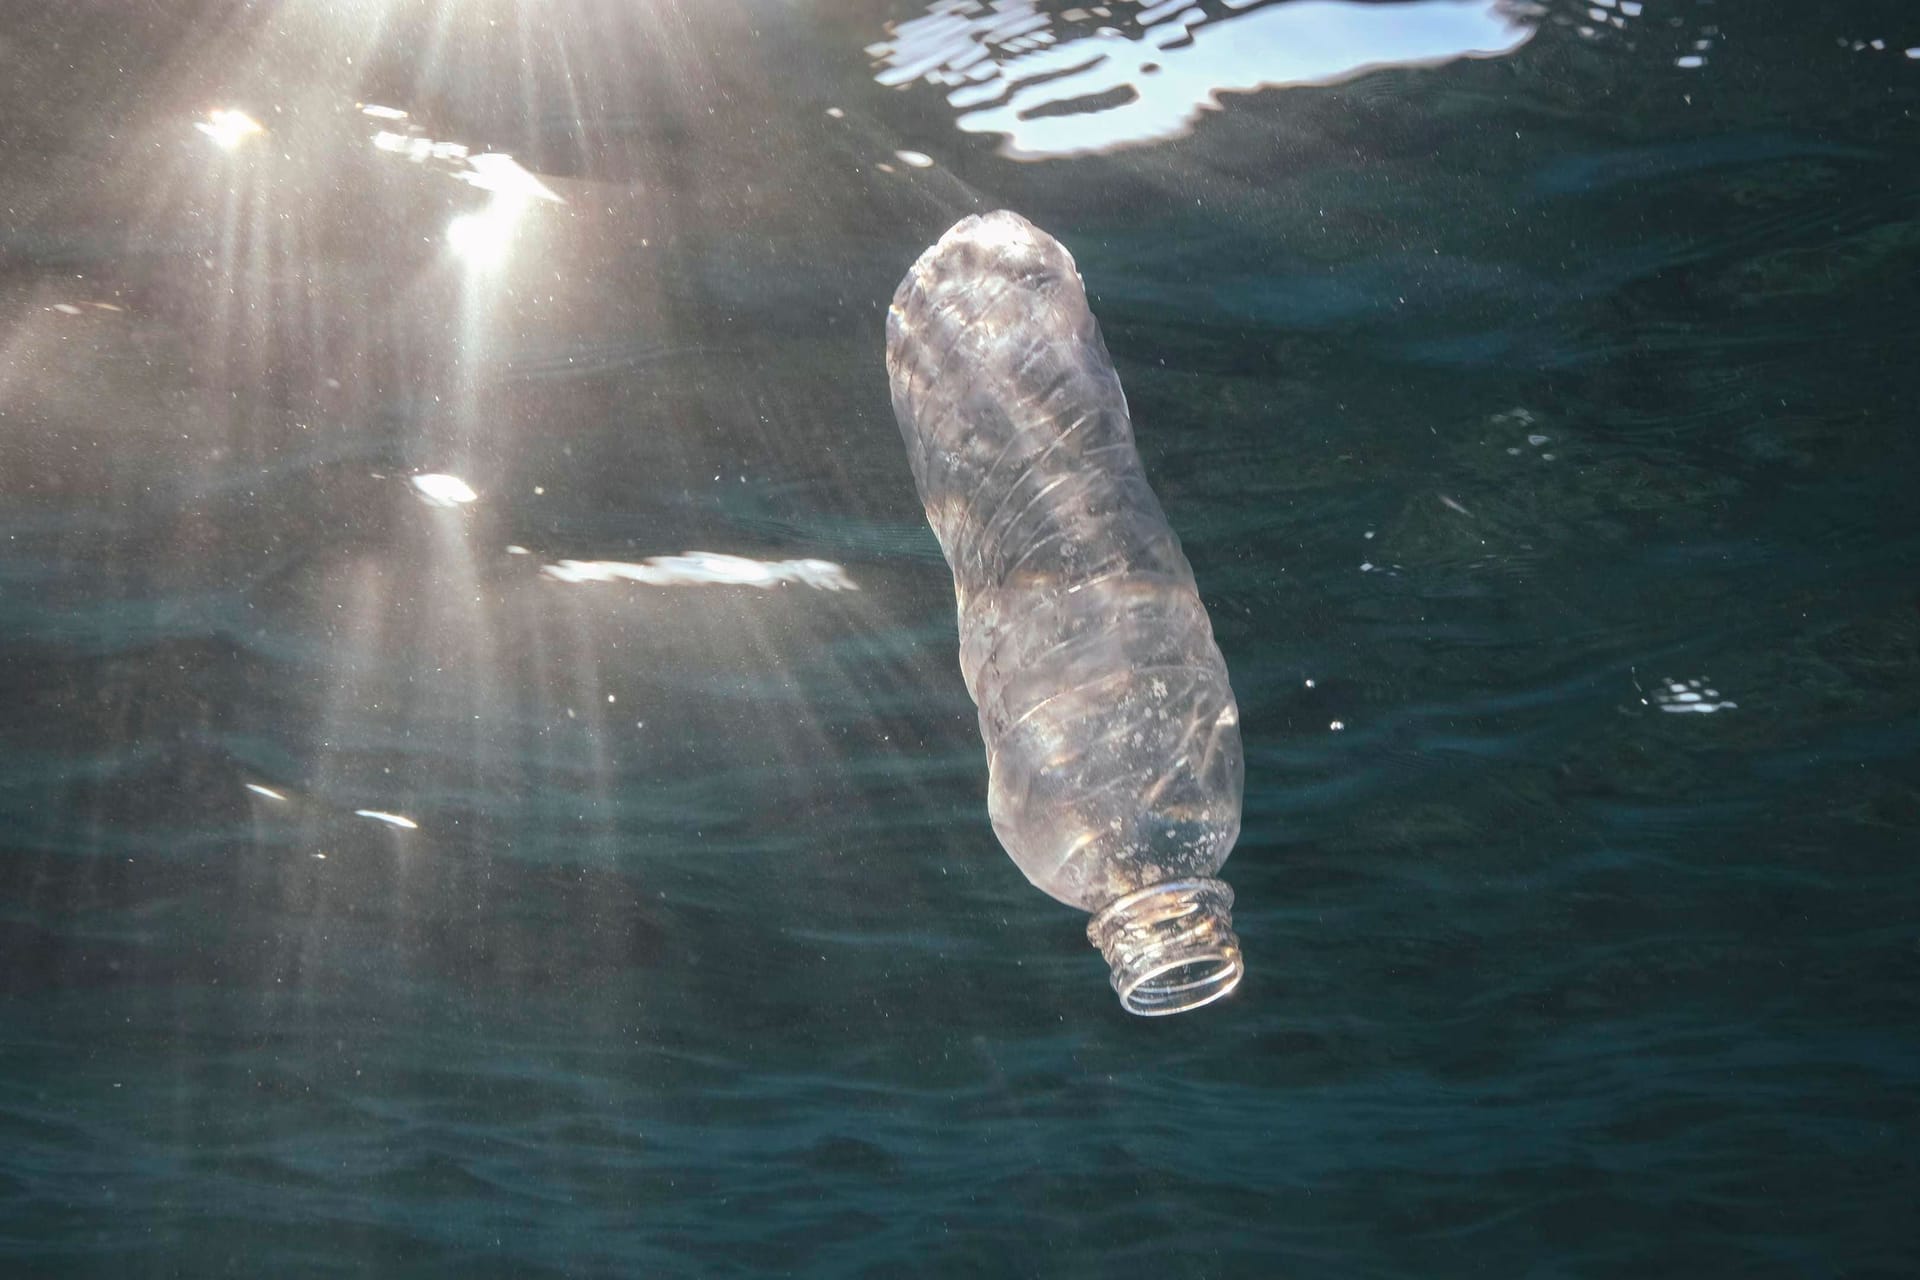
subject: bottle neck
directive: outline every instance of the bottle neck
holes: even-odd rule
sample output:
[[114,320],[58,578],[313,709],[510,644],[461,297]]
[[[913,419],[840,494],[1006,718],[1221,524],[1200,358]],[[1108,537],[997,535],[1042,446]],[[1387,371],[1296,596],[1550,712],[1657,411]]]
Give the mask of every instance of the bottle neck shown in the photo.
[[1209,877],[1155,883],[1111,902],[1088,922],[1088,937],[1110,964],[1112,984],[1127,1011],[1144,1016],[1164,1016],[1197,1008],[1226,996],[1237,986],[1245,970],[1231,918],[1234,893],[1226,883]]

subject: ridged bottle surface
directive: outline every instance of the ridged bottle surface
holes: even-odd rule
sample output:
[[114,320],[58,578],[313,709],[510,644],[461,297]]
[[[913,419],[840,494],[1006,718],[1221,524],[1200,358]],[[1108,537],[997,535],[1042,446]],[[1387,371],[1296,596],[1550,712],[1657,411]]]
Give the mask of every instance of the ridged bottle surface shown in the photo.
[[[1209,877],[1222,866],[1239,832],[1244,769],[1236,704],[1188,562],[1143,474],[1122,390],[1071,257],[1059,243],[1017,215],[1005,211],[963,219],[919,259],[899,286],[889,315],[887,359],[893,402],[921,499],[955,578],[962,673],[974,699],[989,761],[989,814],[1000,841],[1033,884],[1061,901],[1095,912],[1154,886]],[[1209,879],[1215,897],[1232,892]]]

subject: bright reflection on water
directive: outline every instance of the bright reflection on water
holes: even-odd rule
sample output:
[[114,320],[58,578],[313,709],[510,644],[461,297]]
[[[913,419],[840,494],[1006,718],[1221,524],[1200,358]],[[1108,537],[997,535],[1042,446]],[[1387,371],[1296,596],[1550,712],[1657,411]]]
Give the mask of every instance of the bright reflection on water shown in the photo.
[[231,151],[249,139],[263,134],[265,130],[259,123],[241,111],[229,108],[215,110],[209,114],[208,120],[195,123],[195,128],[210,138],[223,150]]
[[456,476],[438,473],[429,473],[411,477],[411,483],[423,502],[435,507],[452,507],[476,502],[478,495],[465,481]]
[[358,809],[353,811],[355,816],[371,819],[399,829],[408,830],[418,830],[418,823],[404,815],[374,809]]
[[373,134],[372,144],[376,149],[437,170],[469,186],[489,193],[492,197],[482,209],[455,215],[445,231],[448,245],[469,267],[484,271],[498,268],[506,262],[529,206],[537,202],[561,205],[566,201],[504,152],[474,152],[464,143],[434,140],[410,124],[404,109],[364,103],[358,109],[363,116],[405,126],[400,129],[381,128]]
[[[1402,0],[1392,3],[1360,3],[1353,0],[1295,0],[1245,13],[1210,17],[1198,6],[1178,2],[1044,11],[1032,0],[939,0],[926,16],[899,24],[889,39],[867,49],[879,61],[878,82],[900,87],[918,80],[943,88],[963,131],[1003,135],[1006,155],[1023,160],[1078,155],[1174,138],[1186,132],[1205,110],[1218,110],[1220,94],[1336,83],[1389,68],[1438,65],[1461,58],[1502,56],[1520,49],[1533,36],[1533,21],[1507,0]],[[1225,0],[1228,10],[1245,9],[1257,0]],[[1128,13],[1126,29],[1112,25]]]
[[624,581],[657,586],[682,585],[726,585],[768,588],[790,583],[831,591],[858,590],[841,566],[818,558],[773,562],[717,553],[690,552],[682,555],[654,557],[642,563],[564,560],[543,566],[542,573],[553,580],[570,583]]

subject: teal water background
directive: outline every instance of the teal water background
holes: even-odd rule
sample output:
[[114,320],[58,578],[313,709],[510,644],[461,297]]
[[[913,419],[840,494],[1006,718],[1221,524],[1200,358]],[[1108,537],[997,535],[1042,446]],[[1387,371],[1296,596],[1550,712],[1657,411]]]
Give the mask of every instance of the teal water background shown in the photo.
[[[137,16],[62,6],[8,22],[0,62],[0,1273],[25,1276],[1911,1276],[1920,1119],[1920,451],[1912,366],[1920,341],[1920,25],[1903,5],[1545,5],[1511,53],[1224,97],[1182,133],[1096,154],[1013,160],[923,82],[884,86],[871,45],[922,10],[904,4],[149,4]],[[881,366],[885,304],[906,265],[960,215],[1014,207],[1075,253],[1129,397],[1146,469],[1191,557],[1241,704],[1248,770],[1244,835],[1227,869],[1250,974],[1228,1002],[1172,1020],[1128,1018],[1075,914],[1025,884],[986,824],[984,760],[955,658],[951,582],[915,501]],[[541,567],[694,552],[838,567],[772,586],[557,579]],[[513,155],[535,183],[496,255],[462,250],[509,199],[460,154],[373,143],[377,131]],[[434,507],[409,477],[458,474],[476,500]],[[229,104],[262,126],[227,150],[202,125]],[[1208,3],[1193,31],[1253,16]]]

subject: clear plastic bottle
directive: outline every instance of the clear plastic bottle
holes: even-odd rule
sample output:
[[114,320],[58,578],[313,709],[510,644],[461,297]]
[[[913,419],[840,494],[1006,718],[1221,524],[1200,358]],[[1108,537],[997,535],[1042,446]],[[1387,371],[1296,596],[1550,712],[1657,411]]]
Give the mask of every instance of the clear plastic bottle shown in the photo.
[[955,578],[962,673],[976,705],[989,763],[988,813],[1004,847],[1032,883],[1058,900],[1094,913],[1087,934],[1111,965],[1113,984],[1127,1010],[1144,1015],[1179,1013],[1226,995],[1244,968],[1231,920],[1232,890],[1216,877],[1239,833],[1244,768],[1236,704],[1186,557],[1142,472],[1123,392],[1071,257],[1057,241],[1016,214],[1002,211],[962,219],[916,262],[897,290],[889,316],[887,358],[893,402],[921,499]]

